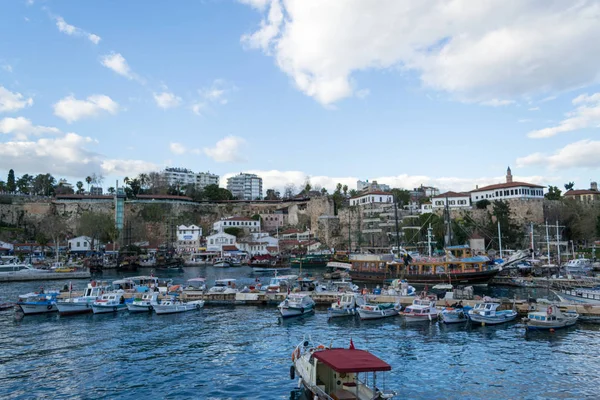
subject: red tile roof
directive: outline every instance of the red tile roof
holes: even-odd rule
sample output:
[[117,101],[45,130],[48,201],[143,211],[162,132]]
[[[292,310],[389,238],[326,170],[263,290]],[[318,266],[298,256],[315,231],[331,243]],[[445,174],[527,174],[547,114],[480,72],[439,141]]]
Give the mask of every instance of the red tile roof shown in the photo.
[[587,195],[600,195],[599,191],[592,190],[578,189],[576,190],[570,190],[564,193],[564,197],[568,196]]
[[470,195],[469,193],[461,192],[457,192],[449,191],[445,193],[443,193],[433,197],[434,198],[444,198],[449,197],[447,198],[462,197],[470,197]]
[[238,248],[234,245],[223,245],[222,247],[222,251],[238,251]]
[[510,188],[517,187],[522,187],[541,188],[545,188],[545,186],[542,186],[524,182],[512,182],[508,183],[503,183],[490,185],[476,189],[471,191],[471,193],[485,191],[500,189]]

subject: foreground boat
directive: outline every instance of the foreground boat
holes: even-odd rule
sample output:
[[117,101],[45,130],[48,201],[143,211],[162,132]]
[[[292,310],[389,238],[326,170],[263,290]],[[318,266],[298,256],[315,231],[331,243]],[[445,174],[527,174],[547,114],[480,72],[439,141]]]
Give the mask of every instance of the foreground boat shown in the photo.
[[136,298],[130,303],[126,303],[127,308],[130,312],[134,313],[139,312],[148,312],[152,311],[154,307],[158,304],[158,298],[159,292],[152,292],[143,294],[141,298]]
[[364,304],[359,306],[358,311],[361,320],[366,320],[379,319],[398,316],[402,306],[398,303],[378,303],[376,304]]
[[68,315],[89,313],[93,313],[92,305],[105,291],[109,291],[110,285],[104,284],[98,284],[96,281],[89,282],[82,296],[60,300],[57,301],[57,307],[60,315]]
[[563,313],[556,305],[550,305],[543,311],[539,311],[529,312],[527,317],[522,319],[522,321],[528,330],[542,330],[559,329],[569,327],[575,325],[579,317],[579,314],[572,312]]
[[328,317],[329,319],[333,318],[354,316],[357,314],[357,307],[364,303],[364,298],[355,294],[347,293],[341,295],[337,302],[332,303],[331,307],[328,310]]
[[38,314],[56,312],[57,310],[56,299],[59,292],[57,291],[42,292],[38,293],[29,293],[19,296],[19,299],[16,304],[25,315]]
[[298,374],[298,385],[310,394],[309,398],[320,399],[351,399],[366,400],[389,399],[395,396],[396,392],[386,391],[380,384],[386,380],[376,379],[379,372],[391,371],[391,366],[368,351],[355,349],[351,340],[349,348],[328,348],[322,345],[314,346],[306,340],[296,346],[292,354],[292,360],[293,364],[290,369],[290,378],[295,379]]
[[476,304],[473,309],[469,311],[468,316],[471,321],[483,325],[496,325],[512,321],[517,318],[518,313],[514,310],[504,310],[498,311],[497,308],[501,305],[500,303],[487,302]]
[[306,315],[314,312],[315,303],[311,296],[307,294],[301,293],[292,293],[288,294],[285,300],[279,304],[278,309],[280,313],[282,318],[296,317],[297,316]]
[[169,314],[180,313],[194,310],[198,310],[204,306],[204,300],[200,300],[188,302],[182,302],[178,300],[173,299],[169,299],[161,302],[161,303],[153,305],[153,308],[157,315]]

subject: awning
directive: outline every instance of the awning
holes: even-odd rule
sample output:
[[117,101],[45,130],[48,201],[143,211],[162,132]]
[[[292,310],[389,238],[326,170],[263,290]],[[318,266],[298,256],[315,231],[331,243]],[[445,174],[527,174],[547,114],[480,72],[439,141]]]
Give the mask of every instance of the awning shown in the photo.
[[365,350],[351,349],[331,349],[313,352],[314,359],[315,358],[339,373],[349,373],[379,371],[391,371],[391,366],[382,360]]

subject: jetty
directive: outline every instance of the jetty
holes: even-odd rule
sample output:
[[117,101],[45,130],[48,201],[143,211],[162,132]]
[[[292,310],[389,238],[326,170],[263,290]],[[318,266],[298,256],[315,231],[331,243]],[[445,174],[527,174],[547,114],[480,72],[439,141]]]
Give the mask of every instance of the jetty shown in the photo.
[[91,273],[88,271],[78,271],[74,272],[52,272],[33,274],[12,274],[0,276],[0,282],[8,282],[31,281],[61,280],[70,279],[68,280],[83,279],[87,279],[91,278]]

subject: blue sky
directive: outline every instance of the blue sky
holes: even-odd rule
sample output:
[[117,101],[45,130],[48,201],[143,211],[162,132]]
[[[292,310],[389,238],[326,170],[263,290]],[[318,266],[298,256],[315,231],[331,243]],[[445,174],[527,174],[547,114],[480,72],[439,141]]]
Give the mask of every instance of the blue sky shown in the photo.
[[404,188],[433,184],[445,189],[469,190],[478,185],[501,181],[509,164],[517,178],[535,183],[561,185],[570,180],[583,189],[598,178],[600,143],[595,137],[600,121],[600,52],[594,47],[600,37],[600,8],[598,2],[523,1],[472,5],[469,1],[426,2],[305,0],[157,1],[97,1],[73,2],[26,0],[0,4],[0,177],[4,181],[9,167],[18,175],[48,172],[75,182],[94,172],[104,174],[106,187],[121,178],[174,165],[225,176],[245,170],[263,175],[265,188],[306,181],[332,189],[338,181],[354,187],[356,179],[370,179]]

